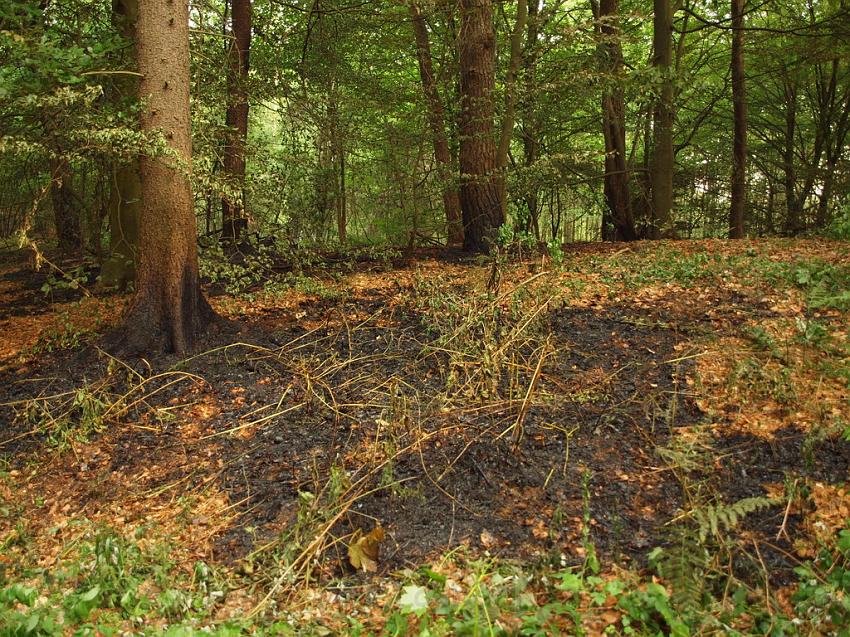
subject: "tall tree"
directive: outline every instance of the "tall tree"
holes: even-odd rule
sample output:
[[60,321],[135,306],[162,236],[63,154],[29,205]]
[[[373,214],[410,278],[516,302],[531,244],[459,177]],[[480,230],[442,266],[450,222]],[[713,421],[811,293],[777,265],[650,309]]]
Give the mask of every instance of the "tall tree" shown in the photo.
[[51,183],[51,200],[54,218],[54,223],[58,247],[61,253],[78,253],[81,248],[81,231],[79,213],[74,204],[73,183],[73,173],[70,161],[63,155],[65,151],[60,147],[54,146],[53,151],[55,155],[50,159]]
[[[541,22],[539,10],[540,0],[531,0],[528,6],[526,45],[523,53],[524,93],[524,100],[521,111],[521,125],[523,146],[524,166],[529,169],[537,161],[541,143],[540,137],[541,133],[537,111],[536,97],[537,87],[537,63],[539,55],[539,39]],[[532,234],[540,242],[539,215],[539,191],[537,185],[531,185],[525,197],[528,214],[524,231]]]
[[502,117],[496,161],[499,177],[500,196],[503,218],[507,217],[506,171],[508,163],[509,153],[515,121],[517,79],[523,59],[522,43],[528,18],[528,0],[517,0],[516,17],[510,41],[510,55],[505,84],[504,111]]
[[653,64],[660,84],[659,93],[655,104],[653,156],[651,167],[651,179],[653,208],[652,235],[656,237],[672,235],[673,177],[674,164],[673,125],[674,116],[673,109],[672,54],[672,20],[673,16],[671,0],[654,0],[653,37]]
[[633,216],[626,151],[625,110],[624,92],[620,83],[624,64],[619,21],[619,0],[600,0],[599,4],[592,0],[592,4],[599,26],[600,42],[598,47],[601,69],[607,79],[603,84],[601,105],[605,158],[604,193],[608,215],[603,214],[602,237],[607,240],[633,241],[637,238]]
[[747,134],[747,108],[744,69],[744,0],[731,0],[732,34],[732,44],[731,65],[734,137],[733,142],[733,162],[731,181],[731,201],[729,225],[729,239],[738,239],[744,237],[744,220],[747,195],[746,190]]
[[[109,243],[110,253],[101,270],[101,283],[108,287],[117,287],[122,289],[135,280],[136,268],[136,252],[138,244],[138,228],[141,211],[141,183],[139,162],[138,158],[128,161],[122,161],[113,166],[110,180],[109,213]],[[126,38],[129,44],[123,51],[125,66],[136,69],[135,31],[138,14],[138,0],[112,0],[112,22],[117,31]],[[138,79],[135,74],[118,74],[112,83],[110,99],[120,107],[138,95]]]
[[[44,133],[50,153],[49,166],[51,179],[50,190],[55,233],[59,250],[63,253],[78,252],[82,249],[82,233],[79,213],[74,203],[73,180],[73,169],[67,155],[68,149],[63,145],[61,125],[55,118],[55,114],[48,109],[42,119]],[[42,29],[47,25],[48,19],[46,12],[50,3],[49,0],[39,0],[36,10],[29,14],[31,21],[35,22],[40,18]]]
[[190,76],[188,0],[140,0],[137,27],[137,54],[140,74],[139,96],[144,105],[141,120],[142,130],[147,134],[163,134],[169,152],[157,156],[144,156],[141,160],[142,210],[140,232],[137,291],[128,308],[121,326],[111,339],[123,352],[136,353],[166,350],[181,353],[191,349],[216,315],[201,292],[198,269],[195,215],[189,177],[192,151],[189,98],[189,80]]
[[429,35],[425,18],[418,3],[412,0],[408,5],[414,32],[420,76],[428,108],[428,119],[433,139],[434,153],[438,171],[443,187],[443,200],[446,218],[449,244],[461,244],[463,240],[463,230],[459,194],[453,175],[451,153],[446,133],[444,109],[438,89],[433,67]]
[[786,234],[793,235],[802,230],[802,209],[806,197],[797,195],[797,179],[795,163],[795,145],[797,129],[798,87],[796,79],[783,64],[782,72],[783,78],[783,93],[785,113],[784,142],[782,157],[782,162],[784,177],[786,212],[784,230]]
[[222,197],[222,238],[228,242],[235,243],[247,225],[247,220],[244,209],[245,151],[248,128],[249,106],[247,85],[252,28],[252,0],[232,0],[231,23],[231,40],[228,51],[227,95],[227,107],[225,124],[228,129],[224,150],[223,167],[226,178],[234,192],[241,192],[239,197]]
[[460,197],[464,228],[464,250],[476,252],[488,252],[495,232],[504,222],[496,160],[496,147],[494,139],[494,105],[496,42],[491,0],[460,0],[461,22],[459,46],[461,109],[460,116],[460,159],[461,181]]

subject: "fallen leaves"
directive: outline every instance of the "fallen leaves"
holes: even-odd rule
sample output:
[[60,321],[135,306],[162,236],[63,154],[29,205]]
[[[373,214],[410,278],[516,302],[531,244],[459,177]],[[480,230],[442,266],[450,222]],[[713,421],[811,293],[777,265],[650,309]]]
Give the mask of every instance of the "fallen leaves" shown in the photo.
[[355,531],[351,542],[348,547],[348,556],[350,564],[356,569],[362,569],[366,572],[376,572],[380,549],[380,544],[385,540],[385,530],[379,525],[366,535],[362,535],[362,531],[359,529]]

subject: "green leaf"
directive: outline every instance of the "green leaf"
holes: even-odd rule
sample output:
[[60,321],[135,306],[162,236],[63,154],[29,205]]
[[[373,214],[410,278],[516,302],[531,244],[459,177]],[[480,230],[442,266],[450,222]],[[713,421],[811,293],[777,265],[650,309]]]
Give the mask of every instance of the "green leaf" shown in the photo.
[[582,581],[580,577],[570,571],[566,571],[560,575],[562,581],[555,586],[560,590],[571,592],[576,592],[582,588]]
[[399,608],[404,612],[410,614],[416,614],[419,618],[427,611],[428,607],[427,592],[425,588],[417,585],[406,585],[403,590],[403,594],[398,601]]

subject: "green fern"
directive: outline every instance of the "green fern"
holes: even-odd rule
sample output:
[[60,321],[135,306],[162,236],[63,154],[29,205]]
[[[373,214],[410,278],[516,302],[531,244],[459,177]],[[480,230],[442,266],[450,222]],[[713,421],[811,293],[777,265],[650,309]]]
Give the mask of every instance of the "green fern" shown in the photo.
[[708,573],[712,559],[710,554],[699,540],[696,530],[687,526],[677,526],[672,531],[671,544],[664,548],[659,547],[650,553],[649,559],[658,574],[667,584],[671,591],[671,604],[681,612],[687,614],[698,611],[703,604]]
[[721,503],[694,509],[691,514],[698,524],[700,542],[704,542],[708,536],[718,537],[721,533],[733,530],[746,515],[758,510],[773,506],[777,501],[773,499],[764,497],[753,497],[742,499],[729,505]]

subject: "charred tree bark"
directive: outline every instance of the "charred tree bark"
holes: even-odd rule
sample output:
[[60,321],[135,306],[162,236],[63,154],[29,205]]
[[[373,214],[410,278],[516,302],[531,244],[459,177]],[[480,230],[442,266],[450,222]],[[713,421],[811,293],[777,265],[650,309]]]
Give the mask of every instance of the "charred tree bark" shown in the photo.
[[610,228],[603,215],[603,240],[632,241],[637,239],[632,208],[626,150],[625,111],[624,93],[619,81],[624,66],[619,21],[619,0],[601,0],[597,10],[600,35],[599,54],[603,73],[612,79],[603,89],[601,105],[605,154],[604,194],[609,214]]
[[142,76],[138,94],[146,105],[141,117],[142,130],[150,135],[162,131],[173,155],[141,158],[141,177],[143,208],[141,215],[137,291],[128,308],[121,327],[109,339],[113,347],[127,354],[154,353],[164,351],[183,353],[195,346],[199,337],[216,317],[201,291],[198,271],[196,229],[192,194],[188,176],[192,153],[189,100],[189,20],[187,0],[172,0],[164,3],[153,0],[140,0],[137,26],[137,50],[139,70]]
[[[111,177],[108,207],[110,232],[109,237],[110,255],[103,264],[101,271],[101,284],[107,287],[126,288],[136,278],[136,253],[138,245],[138,229],[141,212],[141,182],[139,161],[136,159],[114,165]],[[117,31],[131,42],[135,43],[135,32],[138,13],[138,0],[112,0],[112,19]],[[110,98],[114,103],[121,103],[128,99],[134,99],[138,92],[138,80],[133,75],[120,75],[113,81]],[[136,64],[135,45],[125,48],[125,63],[135,70]]]
[[459,195],[453,174],[451,153],[446,133],[444,109],[439,93],[433,68],[429,37],[426,21],[417,2],[410,2],[409,9],[414,30],[420,76],[428,108],[428,119],[433,138],[434,154],[438,171],[443,187],[443,200],[447,224],[448,244],[460,245],[463,241],[463,228]]
[[223,197],[222,202],[222,240],[232,244],[238,243],[241,232],[248,226],[244,208],[245,155],[248,127],[249,105],[246,83],[248,78],[250,49],[252,29],[252,7],[251,0],[232,0],[232,8],[231,15],[233,40],[228,52],[227,101],[226,124],[228,134],[224,149],[223,165],[225,176],[231,188],[242,193],[241,197]]
[[731,0],[731,12],[733,29],[731,63],[733,114],[734,123],[733,162],[731,181],[731,201],[729,225],[729,239],[739,239],[744,237],[744,221],[747,196],[746,187],[747,139],[747,109],[744,67],[744,0]]
[[504,221],[496,163],[496,148],[494,140],[494,104],[496,43],[491,0],[461,0],[461,26],[459,46],[461,107],[460,120],[460,159],[461,181],[460,197],[464,227],[464,250],[476,252],[488,252],[496,231]]
[[671,0],[654,0],[653,45],[654,49],[653,65],[659,76],[660,92],[655,105],[653,158],[651,168],[653,215],[651,233],[654,238],[674,235],[672,225],[674,151],[672,133],[674,116],[673,107],[672,56],[672,13]]

